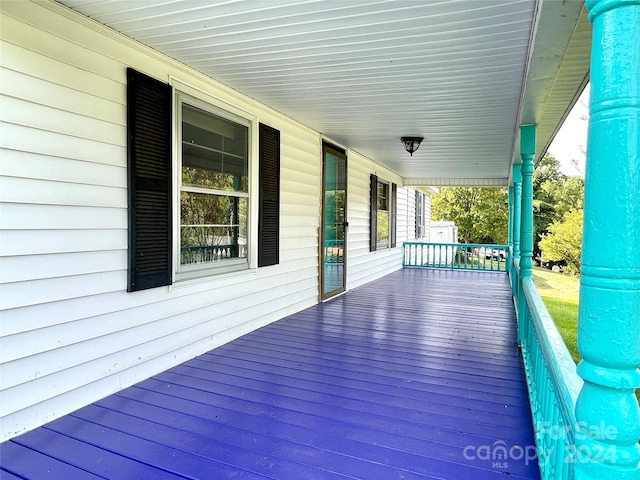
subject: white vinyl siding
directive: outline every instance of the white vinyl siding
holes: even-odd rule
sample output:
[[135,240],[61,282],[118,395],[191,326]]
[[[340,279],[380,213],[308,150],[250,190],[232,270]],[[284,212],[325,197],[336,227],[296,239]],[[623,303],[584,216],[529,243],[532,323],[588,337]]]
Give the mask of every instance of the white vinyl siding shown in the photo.
[[397,246],[402,246],[402,243],[406,241],[410,238],[408,229],[410,224],[416,219],[411,220],[410,213],[410,206],[407,201],[410,196],[414,194],[412,189],[399,186],[397,192],[397,199],[396,197],[397,205]]
[[[145,378],[283,316],[316,303],[320,181],[319,135],[251,100],[173,62],[142,54],[136,45],[118,41],[36,5],[24,2],[2,6],[2,115],[0,196],[2,213],[0,221],[0,277],[2,292],[2,337],[0,341],[2,388],[2,438],[13,436]],[[215,278],[207,278],[131,294],[126,292],[127,240],[126,69],[131,65],[166,81],[174,77],[257,116],[263,122],[281,130],[282,198],[281,265]]]
[[[369,252],[370,190],[370,176],[373,172],[380,177],[401,185],[401,178],[355,152],[347,151],[348,176],[348,187],[347,218],[349,222],[349,230],[347,242],[347,253],[348,265],[347,288],[351,289],[392,272],[402,267],[402,242],[398,239],[396,248],[387,248],[378,250],[374,252]],[[398,210],[398,216],[402,215],[404,211],[399,203]],[[405,193],[399,193],[404,189],[400,187],[398,191],[398,197],[402,197]]]
[[425,242],[430,242],[430,234],[431,212],[431,194],[425,194],[424,201],[425,228],[425,231],[422,239],[421,240]]
[[[29,2],[2,2],[1,61],[2,99],[0,138],[0,275],[2,328],[0,338],[0,357],[2,440],[22,433],[289,314],[318,303],[321,160],[321,135],[249,98],[53,3],[40,5]],[[131,66],[168,83],[175,79],[252,115],[281,132],[280,264],[274,266],[178,282],[172,285],[127,294],[127,209],[126,68]],[[349,152],[348,233],[348,289],[401,268],[403,229],[398,228],[398,247],[369,253],[369,175],[380,168],[357,153]],[[398,188],[398,226],[412,223],[411,217],[403,218],[411,193]],[[379,174],[402,186],[401,178],[389,171]]]

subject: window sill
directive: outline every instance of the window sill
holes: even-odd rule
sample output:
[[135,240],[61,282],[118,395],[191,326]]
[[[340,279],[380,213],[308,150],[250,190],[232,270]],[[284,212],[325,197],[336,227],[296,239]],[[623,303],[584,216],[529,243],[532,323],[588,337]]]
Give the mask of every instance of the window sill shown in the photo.
[[247,262],[243,261],[228,265],[219,266],[212,268],[205,268],[185,272],[175,273],[174,282],[170,287],[170,291],[197,285],[222,283],[227,285],[230,279],[245,277],[249,275],[254,275],[258,272],[256,268],[250,268]]

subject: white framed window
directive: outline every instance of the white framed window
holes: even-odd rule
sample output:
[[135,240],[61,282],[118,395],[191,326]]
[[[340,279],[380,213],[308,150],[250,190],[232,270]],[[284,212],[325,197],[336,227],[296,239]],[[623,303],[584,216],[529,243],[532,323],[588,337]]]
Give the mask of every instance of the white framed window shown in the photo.
[[179,93],[176,97],[176,122],[177,166],[175,170],[176,200],[176,221],[174,266],[177,280],[211,275],[250,268],[250,259],[252,255],[252,209],[255,203],[254,196],[252,165],[255,161],[252,154],[252,138],[255,127],[251,119],[239,115],[190,95]]
[[390,183],[378,179],[377,184],[377,228],[376,235],[377,247],[378,249],[389,248],[390,244],[391,219],[390,210],[391,212],[390,189]]
[[127,73],[127,150],[128,252],[127,291],[131,292],[170,285],[178,281],[192,279],[204,280],[223,279],[226,272],[251,272],[260,267],[271,267],[279,264],[280,186],[280,131],[272,126],[259,123],[257,115],[173,78],[166,83],[129,67]]
[[395,248],[396,244],[397,194],[397,184],[381,180],[374,174],[370,174],[370,227],[369,250],[372,252],[378,249]]

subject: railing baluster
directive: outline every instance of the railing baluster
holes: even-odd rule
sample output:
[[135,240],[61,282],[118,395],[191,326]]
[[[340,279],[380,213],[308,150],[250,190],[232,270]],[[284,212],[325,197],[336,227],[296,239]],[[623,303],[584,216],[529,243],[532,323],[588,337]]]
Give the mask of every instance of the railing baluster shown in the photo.
[[[519,322],[524,322],[523,329],[522,349],[533,417],[541,471],[543,479],[572,479],[574,470],[575,436],[576,422],[574,413],[576,400],[582,381],[577,375],[575,365],[541,299],[534,286],[531,278],[520,280],[525,298],[518,300],[526,302],[523,315]],[[514,270],[517,275],[517,265]]]
[[[414,242],[404,242],[403,266],[410,267],[443,268],[466,270],[475,270],[495,272],[500,271],[507,272],[507,255],[503,252],[507,252],[508,247],[503,245],[461,244]],[[501,261],[503,254],[506,261]]]

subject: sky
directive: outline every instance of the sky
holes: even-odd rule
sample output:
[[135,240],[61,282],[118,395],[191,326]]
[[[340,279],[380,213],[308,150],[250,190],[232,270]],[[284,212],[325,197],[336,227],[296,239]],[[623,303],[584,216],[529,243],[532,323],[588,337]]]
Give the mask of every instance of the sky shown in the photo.
[[579,176],[584,177],[585,154],[587,143],[588,113],[589,109],[589,86],[588,84],[581,96],[568,116],[550,146],[548,152],[561,162],[561,172],[569,176]]

